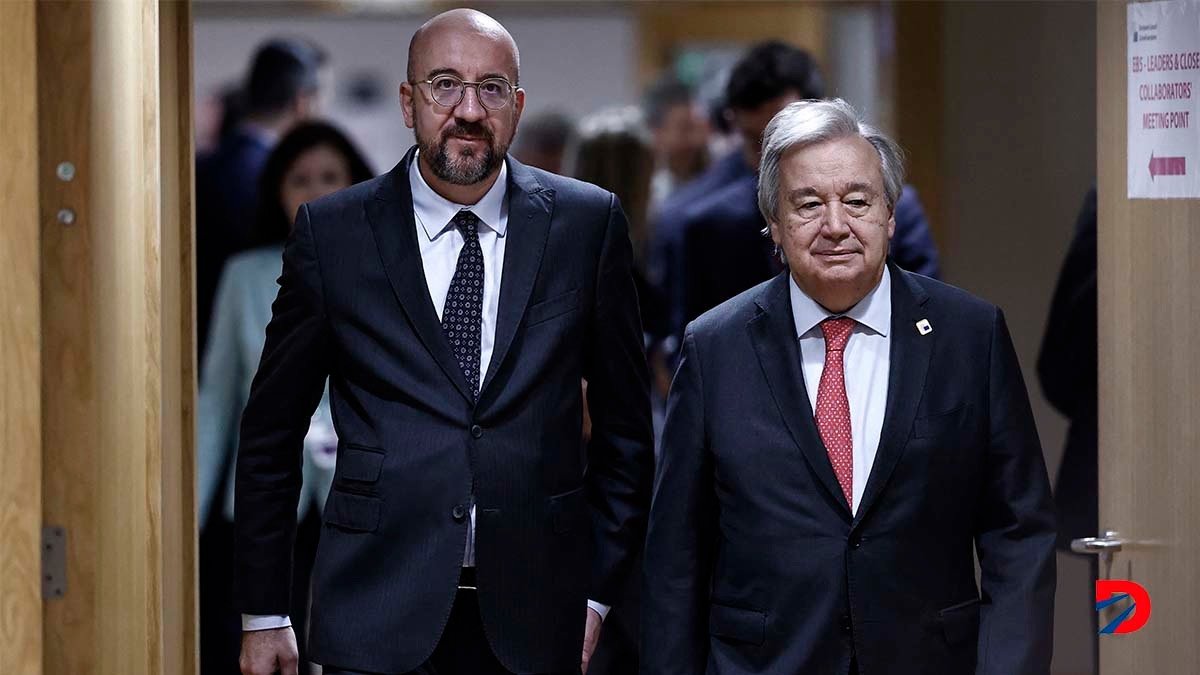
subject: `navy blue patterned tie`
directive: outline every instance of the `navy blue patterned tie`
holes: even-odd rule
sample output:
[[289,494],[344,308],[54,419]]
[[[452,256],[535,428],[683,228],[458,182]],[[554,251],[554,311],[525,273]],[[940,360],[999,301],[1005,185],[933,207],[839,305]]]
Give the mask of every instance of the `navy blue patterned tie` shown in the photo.
[[484,272],[484,260],[478,234],[479,218],[472,213],[464,210],[459,212],[452,221],[464,238],[464,245],[460,253],[442,314],[442,326],[455,356],[477,401],[480,387],[481,339]]

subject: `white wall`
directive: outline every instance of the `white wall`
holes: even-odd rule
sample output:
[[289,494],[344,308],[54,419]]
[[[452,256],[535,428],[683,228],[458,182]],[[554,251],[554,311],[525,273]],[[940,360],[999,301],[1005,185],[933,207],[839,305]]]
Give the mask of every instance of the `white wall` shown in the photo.
[[[315,18],[197,17],[194,29],[196,102],[200,103],[223,85],[241,79],[257,44],[273,36],[300,36],[314,40],[330,54],[333,93],[325,98],[325,115],[346,129],[369,157],[377,172],[389,170],[413,142],[412,133],[404,127],[396,93],[406,71],[408,38],[427,17],[334,16]],[[518,9],[492,13],[510,30],[521,50],[521,84],[528,90],[526,116],[553,108],[577,117],[604,107],[637,102],[635,23],[631,8],[579,8],[565,5],[558,11],[523,12]],[[376,73],[384,91],[377,105],[367,108],[355,108],[341,90],[350,79],[364,73]]]

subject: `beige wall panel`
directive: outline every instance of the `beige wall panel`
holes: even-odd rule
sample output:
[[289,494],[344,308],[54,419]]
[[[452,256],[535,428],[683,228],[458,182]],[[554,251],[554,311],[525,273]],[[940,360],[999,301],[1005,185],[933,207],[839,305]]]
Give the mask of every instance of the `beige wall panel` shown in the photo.
[[942,3],[924,2],[904,2],[895,4],[896,58],[890,73],[894,99],[893,110],[897,139],[908,153],[907,181],[917,187],[921,201],[926,210],[935,239],[941,245],[945,239],[945,231],[949,228],[942,205],[943,177],[942,171],[943,147],[952,141],[944,137],[944,94],[942,64],[944,46],[943,9]]
[[665,1],[637,3],[639,57],[638,68],[640,85],[647,86],[668,63],[673,49],[683,43],[749,44],[770,39],[779,39],[808,50],[822,63],[826,61],[824,47],[825,25],[825,9],[820,4],[804,2],[688,2]]
[[0,456],[0,664],[7,675],[37,675],[42,673],[42,620],[40,535],[41,525],[41,332],[39,223],[38,218],[36,34],[34,4],[23,2],[0,2],[0,118],[0,193],[5,207],[0,212],[0,330]]

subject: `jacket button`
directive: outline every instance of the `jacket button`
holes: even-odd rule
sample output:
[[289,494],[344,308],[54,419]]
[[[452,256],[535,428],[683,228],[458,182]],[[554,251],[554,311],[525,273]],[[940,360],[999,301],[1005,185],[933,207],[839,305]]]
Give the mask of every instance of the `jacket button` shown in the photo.
[[481,426],[476,424],[471,426],[470,433],[473,438],[478,439],[483,435],[483,430]]
[[854,549],[860,549],[863,543],[864,539],[863,537],[859,537],[855,536],[851,541],[851,547]]
[[467,514],[467,510],[465,506],[459,503],[452,508],[451,514],[454,521],[460,523],[464,521]]
[[841,629],[843,633],[850,634],[852,631],[852,626],[851,619],[849,615],[843,615],[841,618]]

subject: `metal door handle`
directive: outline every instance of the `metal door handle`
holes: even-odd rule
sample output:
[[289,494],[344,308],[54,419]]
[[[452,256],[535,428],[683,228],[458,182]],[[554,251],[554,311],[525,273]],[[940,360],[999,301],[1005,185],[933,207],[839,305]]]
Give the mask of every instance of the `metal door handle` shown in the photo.
[[1074,553],[1100,555],[1120,552],[1124,546],[1130,542],[1120,537],[1119,533],[1112,531],[1106,531],[1103,536],[1074,539],[1071,543],[1071,549]]
[[1101,568],[1098,573],[1105,579],[1110,579],[1115,552],[1120,552],[1125,546],[1134,543],[1124,539],[1115,531],[1105,531],[1103,536],[1074,539],[1071,543],[1071,549],[1074,553],[1097,555]]
[[1139,540],[1125,538],[1115,531],[1105,531],[1103,536],[1097,537],[1081,538],[1072,540],[1071,549],[1074,553],[1099,555],[1110,554],[1123,551],[1144,550],[1157,549],[1163,547],[1165,543],[1160,540]]
[[1104,531],[1104,536],[1074,539],[1071,543],[1071,550],[1076,553],[1093,555],[1097,555],[1101,566],[1100,573],[1104,579],[1110,578],[1115,553],[1124,551],[1157,549],[1163,546],[1163,542],[1155,540],[1136,540],[1123,538],[1117,531]]

